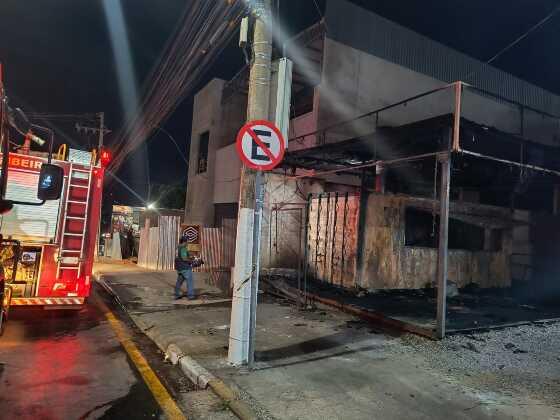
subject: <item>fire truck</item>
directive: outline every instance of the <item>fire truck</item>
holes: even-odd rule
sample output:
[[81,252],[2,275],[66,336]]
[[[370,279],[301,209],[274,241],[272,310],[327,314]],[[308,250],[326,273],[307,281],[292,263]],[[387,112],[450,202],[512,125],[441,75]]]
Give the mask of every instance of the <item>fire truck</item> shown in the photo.
[[[10,212],[0,216],[0,231],[3,237],[0,258],[3,263],[4,277],[9,290],[6,297],[8,306],[33,306],[48,309],[62,309],[79,308],[90,294],[92,269],[100,220],[100,210],[104,170],[95,153],[69,149],[67,155],[63,153],[55,154],[51,162],[64,170],[63,192],[60,199],[49,201],[40,206],[20,204],[15,204]],[[47,157],[22,154],[20,149],[20,153],[9,153],[6,199],[16,202],[31,202],[36,199],[40,169],[47,161]]]
[[[2,68],[0,63],[0,284],[0,335],[11,306],[30,306],[48,309],[80,309],[89,295],[91,286],[91,277],[100,220],[104,172],[104,166],[109,163],[110,155],[108,151],[86,151],[60,146],[57,153],[53,153],[54,133],[50,128],[32,124],[21,110],[10,108],[2,81]],[[38,129],[48,133],[51,141],[45,141],[34,133]],[[40,146],[32,149],[32,143]]]

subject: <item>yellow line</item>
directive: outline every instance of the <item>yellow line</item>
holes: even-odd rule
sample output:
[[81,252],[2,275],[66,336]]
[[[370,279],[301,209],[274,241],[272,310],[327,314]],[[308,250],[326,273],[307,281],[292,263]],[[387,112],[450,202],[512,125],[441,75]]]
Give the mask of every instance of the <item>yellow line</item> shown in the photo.
[[148,387],[168,419],[171,420],[185,420],[187,419],[149,365],[147,361],[131,339],[129,334],[123,325],[100,299],[96,297],[95,302],[101,309],[122,345],[140,373]]

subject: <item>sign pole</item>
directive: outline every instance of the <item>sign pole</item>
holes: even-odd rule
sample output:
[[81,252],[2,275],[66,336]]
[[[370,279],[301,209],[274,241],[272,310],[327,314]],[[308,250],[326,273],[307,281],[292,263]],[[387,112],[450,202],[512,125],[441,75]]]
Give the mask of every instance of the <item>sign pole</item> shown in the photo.
[[251,297],[250,320],[248,367],[252,369],[255,359],[256,325],[256,317],[258,298],[258,288],[260,268],[260,257],[261,231],[262,213],[264,202],[264,175],[262,171],[258,171],[256,175],[255,184],[255,196],[256,200],[255,205],[254,221],[253,240],[253,268],[251,280]]

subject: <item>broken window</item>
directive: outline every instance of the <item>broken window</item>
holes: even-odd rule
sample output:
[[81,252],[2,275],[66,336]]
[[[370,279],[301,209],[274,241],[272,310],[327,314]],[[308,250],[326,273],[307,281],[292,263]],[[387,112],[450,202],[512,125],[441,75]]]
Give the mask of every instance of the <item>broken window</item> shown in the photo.
[[208,157],[209,137],[209,133],[210,132],[206,131],[199,136],[199,148],[197,166],[197,174],[205,173],[208,168]]
[[[435,215],[428,211],[412,208],[407,208],[405,214],[405,246],[427,247],[434,248],[438,247],[439,229],[439,215]],[[449,223],[448,245],[449,249],[459,249],[473,251],[479,251],[484,250],[485,232],[484,228],[468,223],[450,218]],[[498,230],[491,239],[493,248],[501,247],[501,232]]]
[[439,216],[434,216],[428,212],[412,208],[407,208],[405,215],[405,246],[425,247],[429,247],[433,248],[437,247],[437,241],[439,229]]

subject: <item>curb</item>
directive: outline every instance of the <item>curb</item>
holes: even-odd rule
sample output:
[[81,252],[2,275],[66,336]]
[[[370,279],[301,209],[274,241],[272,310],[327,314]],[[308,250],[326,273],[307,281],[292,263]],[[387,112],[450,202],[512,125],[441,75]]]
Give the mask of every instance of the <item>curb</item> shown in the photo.
[[[210,388],[228,407],[236,416],[242,420],[257,420],[258,416],[256,414],[248,404],[240,399],[239,395],[220,379],[219,379],[199,364],[191,357],[183,353],[177,345],[171,342],[165,350],[158,342],[157,338],[162,336],[156,332],[149,334],[146,332],[154,326],[148,326],[143,322],[134,318],[129,315],[134,324],[160,348],[164,353],[166,358],[174,365],[178,364],[182,372],[198,387],[203,390]],[[103,275],[97,273],[92,276],[98,284],[108,293],[112,296],[122,309],[128,314],[127,310],[111,286],[103,279]]]

